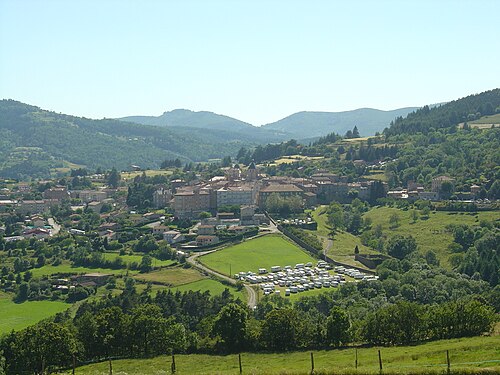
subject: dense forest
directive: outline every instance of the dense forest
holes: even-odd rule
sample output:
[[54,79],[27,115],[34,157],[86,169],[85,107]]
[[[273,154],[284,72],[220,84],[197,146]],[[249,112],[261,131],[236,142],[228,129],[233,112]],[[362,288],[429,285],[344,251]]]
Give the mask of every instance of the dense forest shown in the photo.
[[189,128],[178,128],[174,130],[151,126],[140,125],[109,119],[95,120],[59,114],[11,100],[1,100],[0,105],[0,128],[2,135],[0,142],[0,174],[5,177],[17,178],[47,176],[52,168],[59,168],[67,166],[68,162],[94,169],[98,167],[126,169],[132,164],[147,168],[158,167],[162,160],[179,158],[184,161],[197,161],[220,157],[226,154],[235,154],[242,145],[252,145],[253,140],[242,139],[238,133],[224,132],[216,130],[204,129],[203,133],[196,132]]
[[395,121],[391,122],[390,126],[384,130],[384,134],[390,137],[399,134],[411,134],[432,132],[438,129],[454,127],[459,123],[476,120],[482,116],[494,114],[500,112],[500,89],[496,89],[473,95],[447,103],[443,105],[432,108],[425,106],[409,114],[404,118],[399,116]]

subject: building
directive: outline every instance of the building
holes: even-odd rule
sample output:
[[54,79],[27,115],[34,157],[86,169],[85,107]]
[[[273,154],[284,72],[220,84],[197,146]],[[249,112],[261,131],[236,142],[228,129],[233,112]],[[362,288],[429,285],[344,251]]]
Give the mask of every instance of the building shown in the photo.
[[207,191],[199,189],[194,189],[190,190],[179,190],[174,196],[173,201],[173,205],[175,216],[181,219],[189,218],[190,219],[198,217],[200,213],[206,211],[210,211],[210,193]]
[[30,238],[43,239],[51,236],[51,231],[50,229],[42,228],[31,228],[24,231],[23,232],[23,237],[26,238]]
[[155,208],[163,208],[167,206],[171,200],[172,198],[172,191],[163,187],[160,187],[153,192],[153,204]]
[[163,233],[163,238],[167,243],[172,244],[173,244],[184,241],[185,240],[185,236],[181,233],[179,231],[171,230]]
[[211,235],[215,234],[215,226],[211,225],[199,225],[198,228],[198,235]]
[[226,186],[217,190],[217,208],[224,206],[231,205],[250,205],[255,204],[256,192],[255,186],[247,184],[248,185],[232,186]]
[[49,199],[44,199],[42,200],[25,200],[20,202],[16,208],[16,212],[23,214],[37,214],[48,213],[51,207],[59,205],[59,200]]
[[78,192],[78,197],[82,202],[86,203],[94,201],[97,202],[101,202],[108,198],[108,193],[104,191],[90,190],[82,190]]
[[103,205],[103,203],[98,201],[93,201],[87,204],[87,208],[91,209],[92,211],[96,213],[100,213]]
[[43,196],[46,199],[51,199],[59,201],[67,200],[70,199],[70,195],[66,187],[58,186],[57,186],[53,188],[50,188],[44,191]]
[[157,225],[152,228],[153,234],[159,234],[163,235],[163,233],[164,233],[170,230],[171,229],[167,226],[163,225]]
[[277,194],[282,197],[302,196],[303,190],[296,186],[292,184],[271,184],[266,186],[265,186],[259,191],[258,198],[258,204],[261,209],[265,209],[265,204],[270,195]]
[[246,172],[246,180],[249,181],[256,181],[258,176],[258,172],[254,162],[251,162]]
[[217,236],[213,235],[200,235],[196,237],[196,240],[197,246],[203,247],[201,246],[207,246],[216,244],[219,242],[219,238]]
[[443,183],[445,182],[449,182],[453,184],[454,184],[455,180],[455,179],[445,176],[439,176],[433,179],[432,178],[431,186],[431,190],[435,192],[439,192]]

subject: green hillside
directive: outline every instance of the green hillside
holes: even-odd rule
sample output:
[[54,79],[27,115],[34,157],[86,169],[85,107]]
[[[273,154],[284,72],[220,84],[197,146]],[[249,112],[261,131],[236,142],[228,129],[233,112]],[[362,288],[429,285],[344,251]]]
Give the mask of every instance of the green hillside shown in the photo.
[[262,128],[291,134],[290,138],[303,139],[322,136],[334,132],[340,134],[344,134],[356,125],[363,136],[372,135],[383,130],[393,120],[399,116],[405,116],[412,111],[417,110],[416,106],[389,111],[385,111],[368,108],[363,108],[350,111],[338,112],[298,112],[276,122],[264,125]]
[[111,119],[95,120],[59,114],[11,100],[1,100],[0,105],[0,130],[2,134],[0,141],[0,175],[6,177],[39,176],[47,176],[52,168],[67,167],[68,162],[92,168],[100,167],[126,169],[132,164],[148,168],[158,167],[164,159],[180,158],[184,160],[204,160],[235,154],[240,147],[251,143],[241,139],[241,135],[231,133],[221,136],[221,131],[213,130],[205,130],[202,135],[187,129],[175,131],[165,128],[133,124]]
[[[356,354],[354,348],[314,351],[315,373],[324,374],[354,373],[359,374],[379,374],[378,349],[380,349],[383,363],[384,373],[397,374],[426,374],[446,371],[446,350],[449,350],[453,373],[458,370],[467,371],[481,370],[500,371],[500,364],[498,360],[500,352],[500,335],[491,337],[478,337],[462,339],[444,340],[414,346],[377,348],[378,347],[357,349],[358,369],[354,369]],[[277,354],[245,353],[241,354],[243,372],[250,374],[311,374],[310,351]],[[175,355],[177,374],[237,374],[239,370],[238,355],[215,356],[217,355]],[[113,361],[113,370],[121,374],[162,374],[170,372],[171,356],[161,356],[156,358],[137,360],[130,359]],[[77,368],[76,373],[84,375],[103,375],[109,373],[109,362],[102,362]]]

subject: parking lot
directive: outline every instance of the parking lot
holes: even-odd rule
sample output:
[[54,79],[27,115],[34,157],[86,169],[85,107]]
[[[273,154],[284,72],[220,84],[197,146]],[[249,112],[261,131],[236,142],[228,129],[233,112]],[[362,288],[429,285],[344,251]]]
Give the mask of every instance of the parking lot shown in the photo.
[[257,273],[251,271],[235,274],[233,278],[255,285],[259,285],[265,296],[272,294],[288,296],[292,294],[305,292],[316,289],[327,288],[335,288],[349,281],[370,281],[377,280],[378,276],[369,275],[355,269],[339,266],[333,267],[324,261],[319,261],[315,266],[310,262],[305,264],[299,263],[293,267],[289,265],[283,266],[274,266],[269,270],[261,267]]

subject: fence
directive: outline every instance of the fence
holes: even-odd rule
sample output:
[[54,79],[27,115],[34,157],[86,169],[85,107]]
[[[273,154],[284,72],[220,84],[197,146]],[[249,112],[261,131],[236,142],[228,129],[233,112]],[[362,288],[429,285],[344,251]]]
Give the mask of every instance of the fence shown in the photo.
[[[350,363],[343,362],[336,364],[335,360],[325,363],[324,356],[318,359],[318,352],[306,352],[294,353],[294,360],[298,365],[289,365],[289,368],[275,368],[271,362],[262,358],[259,362],[259,368],[255,368],[256,358],[250,358],[259,354],[246,353],[230,355],[223,357],[227,368],[219,363],[213,371],[202,366],[202,360],[193,366],[192,361],[187,361],[184,355],[177,356],[182,360],[176,360],[176,355],[158,357],[161,361],[154,373],[171,374],[181,375],[194,373],[213,374],[223,373],[240,374],[265,374],[269,373],[290,374],[322,374],[326,375],[341,374],[396,374],[400,373],[425,375],[426,374],[466,374],[470,375],[481,374],[498,374],[500,370],[500,359],[465,362],[451,362],[449,350],[442,351],[442,363],[421,363],[417,365],[398,365],[397,358],[388,361],[384,359],[384,349],[370,351],[370,365],[365,364],[369,360],[365,352],[363,358],[359,357],[357,347],[349,351],[352,356]],[[121,364],[113,362],[124,358],[112,357],[103,362],[100,362],[102,370],[91,370],[92,374],[120,374],[135,374]],[[71,367],[60,369],[57,373],[74,374],[85,373],[77,367],[76,359]],[[329,351],[333,358],[338,351]],[[478,365],[488,365],[488,368],[477,368]],[[85,365],[97,362],[85,362],[77,365]],[[133,368],[143,368],[134,364]],[[199,371],[195,368],[199,365]]]

